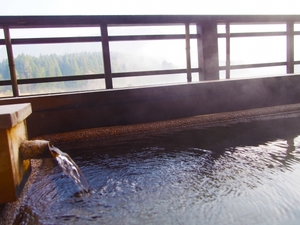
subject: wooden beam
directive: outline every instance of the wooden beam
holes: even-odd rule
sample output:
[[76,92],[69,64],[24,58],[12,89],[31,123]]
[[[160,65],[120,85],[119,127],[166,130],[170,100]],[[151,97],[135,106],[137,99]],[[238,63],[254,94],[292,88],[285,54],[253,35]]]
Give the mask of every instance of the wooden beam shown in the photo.
[[3,27],[4,34],[5,38],[6,49],[7,51],[8,61],[10,72],[11,82],[13,94],[14,97],[18,97],[19,95],[19,93],[17,79],[16,73],[14,60],[13,53],[12,45],[10,35],[9,28],[7,27]]
[[230,79],[230,63],[231,65],[230,60],[230,24],[228,21],[225,26],[226,26],[226,79]]
[[287,23],[287,73],[294,73],[294,22],[290,21],[288,22]]
[[[286,34],[286,32],[284,31],[282,32],[255,32],[247,33],[249,32],[241,33],[231,33],[230,36],[232,38],[249,37],[260,37],[277,36],[285,36]],[[218,37],[223,37],[223,38],[225,37],[226,39],[226,33],[225,33],[218,34]]]
[[[147,71],[129,72],[117,73],[113,73],[113,77],[119,78],[122,77],[132,77],[149,76],[165,75],[180,74],[187,73],[187,69],[172,69],[170,70],[159,70]],[[199,72],[199,69],[197,68],[191,68],[191,72]]]
[[191,70],[191,63],[190,46],[190,36],[189,23],[186,23],[185,26],[185,32],[186,38],[185,36],[186,44],[186,58],[187,78],[187,82],[191,82],[192,81]]
[[[104,79],[106,75],[102,74],[90,74],[88,75],[80,75],[68,76],[50,77],[38,78],[20,79],[18,80],[18,84],[35,84],[42,83],[59,82],[72,81],[85,80],[100,79]],[[187,73],[187,69],[172,69],[170,70],[162,70],[144,71],[130,72],[116,73],[112,73],[113,77],[117,78],[126,77],[131,77],[152,76],[167,75],[180,74]],[[11,81],[9,80],[0,80],[0,86],[4,86],[11,85]],[[199,72],[199,68],[191,68],[191,72],[194,73]]]
[[203,56],[203,49],[201,35],[202,30],[201,29],[201,24],[197,23],[196,25],[197,33],[197,44],[198,60],[198,64],[199,72],[198,70],[199,76],[199,81],[203,81],[204,80],[204,76],[203,69],[202,69],[204,65]]
[[111,64],[110,57],[109,42],[108,35],[107,24],[101,24],[101,31],[102,43],[103,61],[104,65],[105,79],[106,89],[111,89],[113,88],[112,77]]
[[[282,66],[286,66],[287,64],[287,62],[276,62],[274,63],[265,63],[249,64],[235,65],[231,65],[230,67],[231,71],[233,69],[247,69],[263,67],[267,67]],[[226,66],[219,66],[219,69],[222,70],[226,70]],[[300,60],[299,63],[300,65]]]
[[[74,43],[95,42],[99,42],[103,39],[99,36],[92,36],[90,37],[67,37],[45,38],[24,38],[12,39],[11,41],[13,45],[35,44],[46,44],[67,43]],[[109,41],[128,41],[149,40],[168,40],[185,39],[185,35],[183,34],[175,34],[171,35],[145,35],[123,36],[110,36],[108,37]],[[0,40],[0,44],[5,44],[5,40]],[[190,38],[196,38],[196,35],[190,35]]]
[[218,43],[217,26],[217,22],[213,20],[211,20],[201,24],[202,49],[203,51],[203,63],[204,79],[207,80],[215,80],[219,79],[219,69],[218,48]]
[[111,15],[107,16],[0,16],[0,26],[9,26],[14,28],[27,27],[65,27],[96,26],[100,23],[112,25],[126,24],[129,25],[141,25],[145,24],[149,25],[166,24],[174,24],[197,23],[204,23],[212,21],[218,22],[243,23],[285,23],[287,20],[300,21],[300,15]]
[[11,41],[13,45],[15,45],[22,44],[20,45],[29,44],[48,44],[67,43],[73,43],[92,42],[99,42],[101,41],[101,37],[94,36],[96,37],[66,37],[48,38],[31,38],[13,39]]

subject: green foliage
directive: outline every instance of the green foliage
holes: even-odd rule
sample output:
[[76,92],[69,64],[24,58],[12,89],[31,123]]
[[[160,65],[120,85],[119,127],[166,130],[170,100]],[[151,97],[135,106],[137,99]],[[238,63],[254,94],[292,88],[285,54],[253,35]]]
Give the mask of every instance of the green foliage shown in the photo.
[[[61,55],[54,54],[35,56],[24,54],[25,53],[19,55],[14,59],[15,63],[16,73],[18,80],[23,79],[55,77],[75,75],[96,74],[104,73],[102,54],[101,52],[82,52],[80,53],[73,53]],[[142,71],[160,69],[169,69],[174,68],[174,65],[164,60],[162,62],[153,58],[143,57],[132,54],[119,53],[115,52],[111,52],[111,56],[112,72]],[[63,82],[43,83],[23,85],[19,85],[20,94],[54,93],[55,92],[83,90],[99,88],[103,88],[104,82],[93,80],[87,81],[73,81]],[[0,80],[10,80],[10,73],[7,59],[0,61]],[[11,92],[11,87],[3,87],[0,90],[0,96],[3,95],[4,91],[8,93],[7,91]]]
[[[41,78],[48,77],[53,77],[74,75],[95,74],[103,73],[102,56],[101,52],[92,52],[94,53],[86,52],[80,52],[82,53],[77,53],[61,55],[52,54],[50,55],[40,55],[39,57],[23,54],[18,55],[15,59],[15,65],[17,77],[19,79]],[[65,91],[65,90],[77,88],[76,86],[76,82],[62,82],[58,83],[50,83],[40,84],[24,85],[20,85],[20,89],[21,93],[32,93],[53,92]],[[8,64],[8,59],[0,61],[0,80],[10,80],[10,74]],[[81,81],[81,86],[85,82]]]
[[[18,75],[18,79],[50,77],[64,76],[71,75],[79,75],[99,73],[103,73],[102,58],[101,53],[93,53],[84,52],[80,53],[77,53],[61,55],[52,54],[50,55],[41,55],[38,57],[22,54],[17,56],[15,59],[16,70]],[[2,67],[0,67],[0,73],[2,73]]]
[[7,60],[2,60],[4,61],[0,62],[0,72],[1,76],[0,79],[2,80],[6,80],[10,79],[9,70],[8,64]]

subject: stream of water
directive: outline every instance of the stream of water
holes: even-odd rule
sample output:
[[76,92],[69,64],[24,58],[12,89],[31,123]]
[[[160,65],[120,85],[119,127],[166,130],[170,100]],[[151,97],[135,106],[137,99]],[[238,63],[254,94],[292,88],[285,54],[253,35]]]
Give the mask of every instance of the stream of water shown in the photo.
[[62,169],[64,174],[71,178],[79,188],[81,192],[85,192],[87,193],[91,191],[87,180],[85,176],[77,165],[68,154],[63,152],[57,148],[49,144],[50,151],[52,155],[57,161],[59,165]]

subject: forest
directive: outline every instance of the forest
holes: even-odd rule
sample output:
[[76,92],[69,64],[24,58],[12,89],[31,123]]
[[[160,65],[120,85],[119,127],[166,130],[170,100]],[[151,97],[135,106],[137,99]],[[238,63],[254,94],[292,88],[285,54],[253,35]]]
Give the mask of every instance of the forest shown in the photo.
[[[22,54],[18,55],[15,59],[15,63],[16,71],[18,79],[38,78],[45,77],[63,76],[72,75],[80,75],[98,73],[103,73],[102,58],[101,53],[93,53],[83,52],[81,53],[76,53],[61,55],[52,54],[50,55],[41,55],[38,57]],[[10,75],[9,75],[7,59],[0,62],[0,79],[5,80],[10,79]]]
[[[14,58],[17,76],[18,79],[24,79],[50,77],[74,75],[97,74],[104,73],[102,54],[101,52],[82,52],[78,53],[70,53],[61,55],[53,54],[36,56],[28,55],[23,53]],[[173,64],[166,61],[157,61],[150,58],[135,56],[137,55],[118,53],[111,53],[112,72],[119,72],[136,71],[156,69],[170,69],[174,68]],[[99,82],[98,86],[104,89],[104,82],[97,80],[90,80],[88,81],[83,81],[61,82],[24,85],[19,85],[19,91],[24,94],[57,92],[66,91],[82,90],[95,89],[95,82]],[[9,80],[10,78],[8,63],[7,59],[3,59],[0,63],[0,80]],[[3,95],[9,95],[11,91],[11,87],[0,87],[0,92]]]

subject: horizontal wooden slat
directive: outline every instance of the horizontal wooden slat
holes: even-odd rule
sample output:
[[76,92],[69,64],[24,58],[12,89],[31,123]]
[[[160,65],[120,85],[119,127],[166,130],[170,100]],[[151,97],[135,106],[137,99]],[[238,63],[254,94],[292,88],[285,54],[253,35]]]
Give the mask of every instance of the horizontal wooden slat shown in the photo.
[[12,44],[48,44],[63,43],[90,42],[97,42],[101,41],[101,37],[97,36],[95,37],[68,37],[50,38],[30,38],[16,39],[12,39]]
[[[102,79],[104,78],[104,74],[94,74],[90,75],[82,75],[68,76],[52,77],[36,78],[24,79],[20,79],[18,80],[18,84],[29,84],[44,83],[55,82],[74,81],[83,80],[98,79]],[[10,85],[12,81],[8,80],[3,80],[5,81],[0,81],[0,86]]]
[[21,27],[52,27],[83,26],[97,26],[103,23],[110,25],[111,24],[117,25],[120,24],[134,25],[147,24],[173,24],[196,23],[203,23],[213,21],[219,22],[242,23],[284,23],[287,21],[300,21],[300,15],[112,15],[108,16],[0,16],[0,26]]
[[68,76],[52,77],[38,78],[24,79],[20,79],[18,80],[18,84],[26,84],[45,83],[53,82],[72,81],[83,80],[96,79],[100,79],[104,78],[104,74],[95,74],[91,75],[82,75]]
[[[187,73],[187,69],[176,69],[174,70],[160,70],[148,71],[130,72],[118,73],[114,73],[111,75],[115,78],[126,77],[141,76],[158,75],[169,75],[176,74]],[[199,70],[202,71],[202,70],[197,68],[193,68],[192,71],[193,72],[199,72]]]
[[[129,41],[146,40],[164,40],[181,39],[185,39],[185,34],[174,34],[172,35],[140,35],[122,36],[109,36],[109,41]],[[197,38],[197,36],[196,34],[192,34],[191,33],[190,38]]]
[[11,85],[11,80],[0,80],[0,86],[4,86]]
[[[230,37],[232,38],[241,37],[262,37],[269,36],[267,37],[272,36],[284,36],[288,33],[284,32],[248,32],[244,33],[230,33]],[[224,34],[222,33],[223,34],[218,34],[218,37],[225,38],[226,36],[225,32]]]
[[[97,42],[101,41],[101,36],[91,37],[69,37],[47,38],[26,38],[12,39],[12,44],[47,44],[64,43]],[[174,34],[172,35],[142,35],[120,36],[109,36],[109,41],[127,41],[148,40],[161,40],[182,39],[186,38],[184,34]],[[282,36],[286,35],[286,32],[253,32],[249,33],[231,33],[230,36],[231,38],[240,37],[253,37],[276,36]],[[197,38],[197,34],[191,34],[189,38],[193,39]],[[218,37],[225,38],[227,34],[218,34]],[[0,45],[4,45],[5,41],[2,39],[0,39]],[[295,35],[300,35],[300,32],[294,32]]]
[[[71,43],[92,42],[98,42],[102,41],[100,36],[95,36],[97,37],[70,37],[48,38],[26,38],[12,39],[12,44],[18,45],[19,44],[46,44],[67,43]],[[183,34],[181,35],[143,35],[121,36],[111,36],[109,37],[109,41],[128,41],[147,40],[161,40],[180,39],[184,39],[185,35]],[[191,34],[191,38],[197,38],[196,34],[192,35]],[[1,45],[1,41],[0,39],[0,43]]]
[[[230,69],[244,69],[251,68],[268,67],[280,66],[284,66],[288,63],[286,62],[277,62],[273,63],[264,63],[250,64],[236,65],[232,65],[231,64]],[[220,66],[219,69],[221,70],[225,70],[226,68],[226,66]]]
[[[57,82],[74,81],[81,80],[100,79],[104,79],[104,74],[93,74],[91,75],[82,75],[68,76],[52,77],[38,78],[24,79],[20,79],[18,80],[18,84],[31,84],[42,83]],[[170,75],[175,74],[186,73],[188,69],[178,69],[174,70],[164,70],[144,71],[132,72],[116,73],[111,74],[114,78],[139,76],[160,75]],[[4,86],[12,84],[10,80],[3,80],[5,81],[0,81],[0,86]],[[192,72],[198,72],[202,70],[197,68],[192,68]]]

